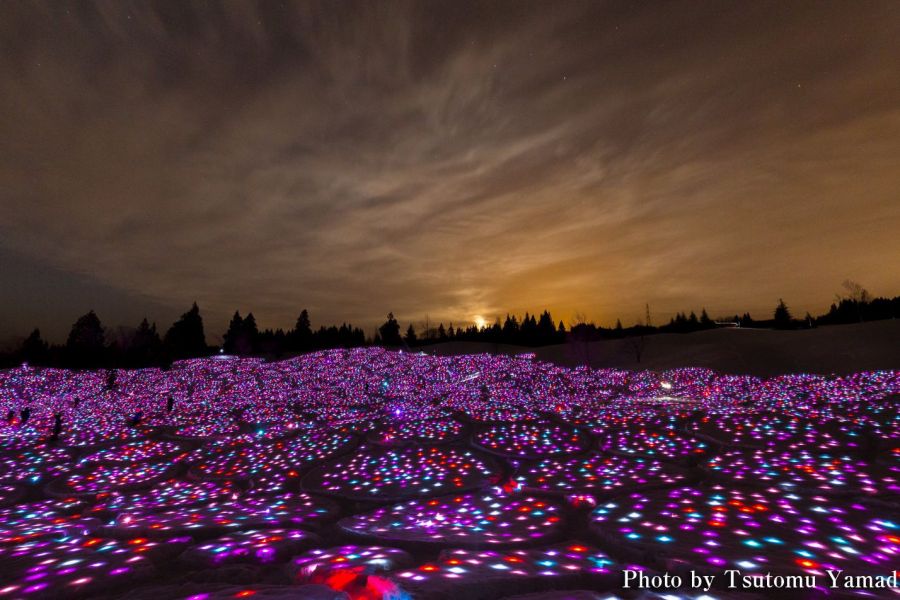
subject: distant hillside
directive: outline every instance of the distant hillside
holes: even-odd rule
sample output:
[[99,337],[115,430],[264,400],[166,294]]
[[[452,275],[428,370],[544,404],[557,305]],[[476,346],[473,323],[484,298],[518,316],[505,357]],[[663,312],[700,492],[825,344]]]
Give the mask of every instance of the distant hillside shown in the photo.
[[808,330],[785,331],[754,329],[718,329],[685,334],[659,334],[646,337],[641,363],[636,362],[632,339],[607,340],[588,343],[573,343],[535,348],[468,342],[455,342],[422,347],[423,352],[450,355],[486,352],[491,353],[518,354],[534,352],[539,359],[567,366],[583,365],[588,358],[591,367],[662,370],[680,367],[704,367],[727,373],[767,376],[796,372],[845,374],[858,371],[900,369],[900,320],[888,320],[848,325],[827,326]]

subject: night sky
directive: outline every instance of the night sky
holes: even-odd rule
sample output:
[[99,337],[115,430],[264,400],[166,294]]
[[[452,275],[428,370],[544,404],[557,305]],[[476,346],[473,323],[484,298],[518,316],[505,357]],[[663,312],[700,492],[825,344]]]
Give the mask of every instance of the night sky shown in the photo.
[[106,325],[136,325],[145,314],[165,328],[196,299],[213,342],[234,310],[253,311],[261,327],[291,327],[301,307],[310,309],[314,325],[349,320],[371,331],[390,309],[404,324],[429,318],[457,324],[547,308],[568,323],[577,310],[602,324],[636,322],[649,302],[655,321],[705,306],[712,316],[748,311],[765,319],[781,296],[796,313],[822,313],[849,277],[879,296],[900,294],[900,2],[414,2],[309,3],[247,2],[37,2],[9,0],[0,8],[0,341],[40,325],[50,340],[61,340],[76,317],[94,307]]

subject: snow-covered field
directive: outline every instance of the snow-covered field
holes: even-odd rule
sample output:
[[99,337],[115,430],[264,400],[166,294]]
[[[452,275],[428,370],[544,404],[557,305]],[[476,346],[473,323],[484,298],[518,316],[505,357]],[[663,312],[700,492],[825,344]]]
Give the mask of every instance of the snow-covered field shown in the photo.
[[[718,573],[736,568],[746,575],[813,575],[824,587],[828,568],[859,576],[887,574],[900,563],[900,371],[869,371],[837,376],[790,374],[766,379],[693,368],[658,371],[595,370],[559,366],[528,355],[438,356],[360,349],[322,352],[280,362],[225,358],[185,361],[168,370],[74,372],[22,367],[0,375],[0,598],[500,598],[536,593],[549,598],[650,597],[646,591],[623,588],[625,569],[654,574]],[[723,587],[712,592],[717,598],[736,595]],[[715,332],[709,334],[763,335],[767,332]]]

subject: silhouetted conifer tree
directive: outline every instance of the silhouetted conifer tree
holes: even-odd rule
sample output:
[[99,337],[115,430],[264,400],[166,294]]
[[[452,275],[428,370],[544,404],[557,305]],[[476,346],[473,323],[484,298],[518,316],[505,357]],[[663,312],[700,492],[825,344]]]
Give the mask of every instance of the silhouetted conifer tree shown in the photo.
[[240,311],[236,311],[231,319],[228,330],[223,336],[223,348],[226,353],[231,354],[237,354],[239,341],[244,328],[244,321],[239,312]]
[[774,312],[774,327],[783,329],[790,328],[792,319],[789,309],[782,299],[779,299],[779,302]]
[[181,358],[196,357],[207,355],[209,350],[206,344],[202,318],[196,301],[189,311],[183,314],[171,327],[167,332],[165,338],[165,347],[170,356],[177,359]]
[[545,310],[540,316],[540,318],[537,324],[537,343],[544,345],[554,343],[556,339],[556,329],[549,311]]
[[129,366],[141,366],[153,364],[160,364],[162,360],[162,342],[156,328],[156,323],[150,324],[145,317],[128,341],[124,351],[124,362]]
[[407,345],[412,346],[416,344],[418,340],[415,330],[412,324],[410,324],[405,334],[404,339]]
[[72,364],[78,367],[98,367],[102,361],[105,348],[105,332],[97,315],[92,310],[80,317],[73,325],[66,343],[66,351]]
[[519,335],[519,325],[515,316],[511,316],[507,314],[501,330],[502,339],[504,343],[513,344],[517,343]]
[[239,354],[246,355],[254,353],[257,351],[259,336],[258,327],[254,316],[251,311],[244,320],[238,350]]
[[307,351],[312,348],[313,336],[309,315],[307,310],[303,308],[297,320],[294,328],[290,334],[292,345],[294,350]]
[[39,329],[35,328],[31,333],[23,342],[19,352],[21,360],[33,364],[45,364],[49,356],[49,347],[47,342],[43,340]]
[[402,340],[400,334],[400,326],[398,322],[394,317],[392,312],[387,315],[387,320],[379,329],[380,338],[383,345],[396,347],[402,345]]

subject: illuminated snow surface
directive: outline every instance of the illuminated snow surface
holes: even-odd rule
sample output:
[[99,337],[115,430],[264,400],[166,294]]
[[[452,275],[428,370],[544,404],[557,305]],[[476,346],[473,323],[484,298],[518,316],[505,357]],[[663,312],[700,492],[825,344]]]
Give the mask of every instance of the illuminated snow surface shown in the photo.
[[[885,371],[834,377],[794,374],[766,380],[689,368],[660,373],[561,368],[526,356],[431,356],[362,349],[319,352],[283,362],[218,357],[177,363],[169,370],[75,372],[21,367],[0,374],[0,598],[55,598],[208,599],[233,598],[506,598],[551,599],[701,597],[760,597],[760,591],[623,590],[623,571],[716,573],[731,567],[747,574],[818,575],[824,585],[826,568],[854,575],[889,574],[900,562],[900,373]],[[897,597],[897,590],[842,591],[843,596]],[[53,437],[57,414],[62,429]]]

